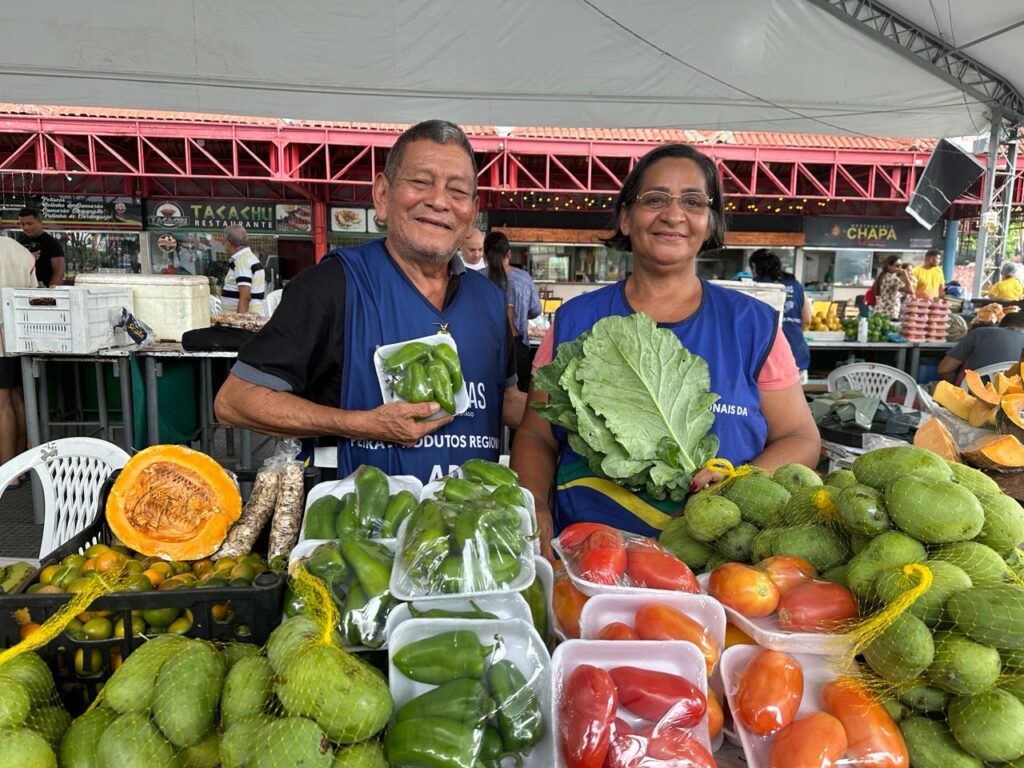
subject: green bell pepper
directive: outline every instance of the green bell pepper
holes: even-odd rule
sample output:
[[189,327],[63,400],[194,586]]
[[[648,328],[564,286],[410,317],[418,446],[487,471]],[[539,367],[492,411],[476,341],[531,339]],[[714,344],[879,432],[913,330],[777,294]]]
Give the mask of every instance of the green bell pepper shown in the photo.
[[480,511],[476,509],[467,509],[461,513],[454,526],[453,533],[456,551],[462,552],[467,542],[476,542],[479,534],[481,533],[479,524],[481,515]]
[[544,733],[544,723],[539,701],[523,675],[512,661],[504,659],[492,664],[487,672],[487,683],[498,707],[498,724],[505,750],[509,752],[523,752],[528,750],[540,741]]
[[448,370],[453,390],[457,391],[461,388],[463,381],[463,375],[461,369],[461,364],[456,351],[451,346],[442,343],[435,346],[433,350],[433,359],[441,362]]
[[488,561],[491,574],[495,584],[502,585],[513,581],[520,573],[522,566],[519,554],[508,552],[499,552],[491,549]]
[[463,473],[467,479],[489,486],[509,486],[518,487],[519,481],[517,473],[509,467],[493,462],[477,458],[466,460],[461,466]]
[[356,472],[354,480],[358,505],[358,516],[360,529],[366,533],[376,529],[383,521],[390,494],[387,476],[379,468],[369,465],[361,465]]
[[336,517],[341,507],[341,502],[337,497],[326,495],[317,500],[310,505],[305,516],[304,533],[306,539],[327,539],[334,538],[335,534]]
[[357,507],[357,499],[356,494],[349,492],[341,499],[341,506],[337,514],[335,526],[335,535],[338,539],[345,540],[358,532],[359,528],[359,523]]
[[368,600],[380,597],[388,591],[391,571],[391,556],[387,549],[376,543],[353,537],[341,543],[341,552],[347,563],[352,569]]
[[432,350],[430,345],[420,341],[416,341],[405,344],[382,361],[384,369],[388,371],[394,371],[405,367],[414,362],[421,361],[429,356]]
[[456,407],[452,382],[448,368],[439,361],[435,360],[427,364],[426,370],[433,394],[433,399],[448,413],[453,415],[456,411]]
[[404,375],[407,380],[405,384],[406,400],[411,403],[427,402],[433,399],[433,391],[425,367],[419,362],[412,362],[407,368]]
[[492,492],[489,498],[494,501],[505,505],[523,507],[527,507],[527,503],[526,498],[519,486],[515,485],[499,485]]
[[346,597],[341,620],[341,630],[349,645],[355,646],[363,644],[363,634],[362,630],[363,618],[362,612],[368,601],[365,593],[360,585],[356,583],[351,586]]
[[499,766],[501,761],[506,755],[500,730],[489,724],[485,726],[479,758],[479,761],[488,768]]
[[494,712],[496,704],[490,697],[486,689],[478,679],[460,678],[445,683],[409,701],[399,708],[395,716],[396,722],[432,716],[448,718],[480,727]]
[[332,541],[318,546],[311,554],[306,563],[307,570],[313,575],[328,583],[333,583],[336,579],[343,578],[348,574],[349,569],[339,549],[338,543]]
[[393,768],[474,768],[480,752],[483,730],[459,721],[440,717],[424,717],[400,722],[391,727],[385,736],[384,747],[387,762]]
[[413,618],[451,618],[474,619],[495,619],[499,618],[496,614],[480,609],[474,601],[470,600],[469,603],[474,610],[468,611],[460,611],[434,608],[436,609],[421,610],[411,603],[408,606],[410,614]]
[[454,630],[415,641],[399,649],[393,656],[393,665],[407,677],[415,681],[437,685],[459,678],[483,678],[485,661],[496,646],[483,646],[475,632],[467,630]]
[[292,590],[290,586],[287,586],[284,593],[284,613],[289,618],[304,613],[305,609],[305,602]]
[[407,490],[402,490],[390,497],[385,510],[383,524],[380,531],[381,538],[390,538],[396,536],[401,523],[415,511],[417,503],[416,495]]
[[481,486],[468,480],[452,477],[447,477],[439,493],[445,500],[455,502],[467,501],[471,502],[482,498],[486,492]]
[[442,561],[434,574],[432,581],[433,588],[443,593],[455,593],[467,591],[467,582],[471,582],[468,586],[472,589],[476,580],[472,573],[467,579],[465,571],[465,563],[461,556],[449,556]]
[[535,577],[534,581],[526,588],[522,590],[521,594],[529,606],[535,629],[546,644],[549,639],[548,614],[547,596],[542,582],[539,577]]

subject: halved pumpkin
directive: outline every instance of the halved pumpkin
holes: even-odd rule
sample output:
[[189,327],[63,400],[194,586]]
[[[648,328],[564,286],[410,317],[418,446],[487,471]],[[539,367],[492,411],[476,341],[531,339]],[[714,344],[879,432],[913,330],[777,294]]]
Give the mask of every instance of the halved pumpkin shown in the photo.
[[1016,436],[1018,440],[1024,441],[1024,394],[1009,394],[1002,397],[996,417],[996,431],[1001,434]]
[[962,419],[967,420],[974,404],[977,400],[969,393],[947,381],[941,380],[936,386],[933,396],[934,401]]
[[966,370],[964,380],[968,387],[970,393],[987,404],[993,406],[999,405],[1000,395],[994,388],[991,383],[983,382],[977,372],[973,370]]
[[917,430],[913,441],[913,445],[929,450],[950,461],[960,462],[960,451],[950,432],[938,418],[930,418]]
[[963,449],[962,456],[967,462],[982,469],[1009,470],[1024,468],[1024,445],[1013,435],[993,435],[980,438]]
[[127,546],[147,556],[155,556],[170,560],[194,560],[208,556],[220,547],[231,525],[241,514],[241,497],[235,482],[216,461],[203,453],[179,445],[158,445],[143,450],[128,461],[113,485],[106,505],[106,517],[113,534]]
[[995,416],[998,409],[998,405],[991,405],[984,401],[977,399],[973,405],[967,419],[970,426],[979,428],[987,426],[995,426]]

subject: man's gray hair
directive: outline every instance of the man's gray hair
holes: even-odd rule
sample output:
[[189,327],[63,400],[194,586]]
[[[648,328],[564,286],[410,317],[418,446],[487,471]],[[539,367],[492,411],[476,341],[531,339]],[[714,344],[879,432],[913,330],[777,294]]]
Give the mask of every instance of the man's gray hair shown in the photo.
[[1017,270],[1017,265],[1013,262],[1004,262],[1001,267],[1001,277],[1006,278],[1016,276]]
[[226,227],[224,231],[224,237],[231,245],[238,246],[246,246],[248,242],[248,235],[244,226],[235,224]]
[[477,183],[477,167],[472,146],[465,134],[459,126],[451,122],[443,120],[427,120],[413,126],[400,135],[391,149],[386,160],[384,174],[390,183],[394,183],[397,171],[402,162],[406,147],[414,141],[427,140],[442,145],[455,144],[464,150],[469,157],[473,170],[473,190],[475,194]]

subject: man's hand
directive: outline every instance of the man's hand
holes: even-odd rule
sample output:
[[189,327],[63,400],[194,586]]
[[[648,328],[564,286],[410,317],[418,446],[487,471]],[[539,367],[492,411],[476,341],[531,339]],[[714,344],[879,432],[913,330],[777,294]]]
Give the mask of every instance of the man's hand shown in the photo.
[[431,416],[442,410],[437,402],[427,402],[414,404],[403,402],[394,402],[382,405],[368,412],[367,416],[377,439],[400,444],[407,447],[412,447],[424,436],[450,423],[454,417],[446,412],[439,418],[427,420]]

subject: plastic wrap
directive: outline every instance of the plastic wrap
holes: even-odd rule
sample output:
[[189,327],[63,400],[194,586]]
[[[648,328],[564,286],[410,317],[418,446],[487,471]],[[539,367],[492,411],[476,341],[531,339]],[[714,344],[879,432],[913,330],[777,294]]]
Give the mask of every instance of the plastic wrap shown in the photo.
[[345,537],[354,533],[370,538],[394,539],[402,522],[419,500],[423,487],[419,480],[412,476],[389,476],[371,467],[362,466],[344,479],[322,483],[313,487],[307,496],[302,530],[299,541],[310,539],[331,539]]
[[[397,558],[391,581],[392,594],[402,601],[447,594],[480,595],[503,591],[519,591],[529,586],[535,578],[534,549],[527,543],[537,535],[535,521],[526,508],[509,504],[496,497],[483,486],[464,479],[447,478],[444,499],[423,499],[399,530]],[[504,493],[518,489],[503,485]]]
[[[344,541],[322,541],[312,540],[300,543],[292,552],[291,563],[301,561],[310,574],[322,580],[339,613],[338,630],[344,645],[351,649],[379,649],[385,646],[387,638],[386,626],[390,614],[398,603],[391,596],[388,586],[393,560],[393,543],[351,537]],[[293,614],[304,610],[300,601],[289,610]]]
[[300,449],[298,442],[293,440],[287,440],[282,442],[279,454],[280,461],[278,467],[280,478],[269,538],[268,551],[268,560],[273,568],[278,569],[284,566],[291,551],[297,542],[302,522],[305,492],[303,476],[303,465],[296,458]]
[[579,523],[566,527],[552,543],[553,548],[565,564],[566,571],[580,591],[589,595],[601,593],[630,592],[640,589],[660,590],[698,593],[700,588],[690,568],[681,560],[660,546],[656,540],[628,533],[597,523]]
[[272,457],[266,461],[264,466],[258,471],[249,498],[246,502],[239,520],[234,523],[220,549],[212,556],[216,558],[241,556],[249,553],[267,522],[274,513],[281,480],[280,464]]
[[677,640],[654,644],[635,640],[618,642],[570,640],[557,647],[552,659],[553,699],[552,720],[557,742],[555,765],[561,768],[581,768],[585,766],[643,766],[647,768],[667,768],[680,765],[711,768],[716,764],[710,753],[707,708],[707,683],[704,658],[693,644]]
[[[469,768],[501,759],[521,755],[527,768],[549,768],[553,762],[553,740],[550,720],[551,696],[550,659],[544,644],[529,623],[521,620],[466,620],[413,618],[398,625],[391,637],[389,652],[389,681],[396,708],[392,725],[384,744],[390,764],[440,764]],[[430,755],[434,762],[424,761],[424,755]],[[451,722],[459,722],[460,727],[452,728]]]
[[444,332],[402,342],[378,347],[374,354],[374,362],[383,402],[405,401],[415,403],[433,401],[438,403],[444,411],[453,414],[462,414],[469,408],[469,396],[459,362],[457,345],[452,337]]

